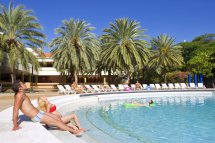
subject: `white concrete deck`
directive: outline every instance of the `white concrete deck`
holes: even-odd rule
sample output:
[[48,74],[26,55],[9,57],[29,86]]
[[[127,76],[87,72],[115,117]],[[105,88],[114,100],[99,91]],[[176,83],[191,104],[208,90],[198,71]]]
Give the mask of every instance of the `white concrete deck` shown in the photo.
[[[56,130],[51,132],[45,129],[40,123],[36,123],[26,120],[26,118],[22,118],[25,116],[20,116],[23,121],[20,126],[23,128],[21,129],[16,131],[12,131],[12,107],[11,107],[1,112],[0,113],[0,143],[42,143],[40,142],[49,143],[65,143],[69,142],[76,143],[86,143],[86,141],[84,141],[65,131],[60,131]],[[81,97],[78,95],[70,95],[54,97],[49,98],[50,101],[58,107],[58,110],[60,110],[62,114],[65,114],[68,109],[71,111],[71,110],[75,110],[84,105],[93,105],[98,102],[98,98],[100,100],[109,100],[127,98],[131,98],[152,97],[175,96],[187,96],[187,93],[186,95],[182,92],[172,92],[172,94],[169,94],[169,92],[148,92],[142,93],[140,92],[136,93],[132,92],[134,93],[123,92],[123,93],[116,92],[114,93],[109,94],[99,93],[102,95]],[[201,96],[212,96],[212,91],[188,91],[190,97],[191,96],[195,96],[201,92]],[[36,107],[37,105],[36,100],[32,101],[32,102]],[[67,140],[62,141],[61,138],[65,137],[66,135],[67,139]],[[61,132],[63,132],[64,136],[62,136],[57,133]],[[19,114],[22,115],[22,113]],[[65,105],[70,105],[68,106]]]
[[[16,131],[12,131],[13,124],[12,121],[12,112],[13,108],[11,107],[7,109],[0,112],[0,143],[42,143],[40,142],[49,143],[63,143],[59,139],[42,126],[40,123],[36,123],[29,121],[29,119],[24,116],[23,115],[20,110],[20,116],[22,121],[23,121],[20,126],[23,128],[21,129]],[[49,99],[50,101],[58,106],[59,104],[59,107],[68,102],[75,101],[79,100],[79,95],[67,95],[69,96],[64,96],[52,97]],[[69,141],[75,143],[85,143],[87,142],[83,141],[70,133],[65,131],[60,131],[58,132],[63,132],[70,135]],[[33,103],[36,108],[37,105],[36,100],[35,100],[31,102]]]

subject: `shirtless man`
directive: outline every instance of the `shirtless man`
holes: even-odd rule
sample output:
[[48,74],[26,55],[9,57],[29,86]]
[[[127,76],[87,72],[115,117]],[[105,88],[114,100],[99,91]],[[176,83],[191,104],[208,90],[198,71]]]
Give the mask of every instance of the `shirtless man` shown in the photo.
[[15,97],[13,109],[13,129],[14,131],[20,129],[18,122],[19,108],[23,113],[23,114],[30,118],[34,122],[39,122],[44,123],[51,126],[55,126],[62,130],[65,130],[70,132],[76,135],[81,135],[79,134],[83,131],[77,130],[75,130],[69,127],[61,120],[58,119],[60,118],[56,118],[56,116],[50,113],[44,113],[43,111],[39,111],[38,109],[33,106],[28,96],[26,96],[25,92],[26,86],[20,81],[18,80],[13,83],[13,90],[15,93]]
[[83,93],[83,89],[81,85],[79,88],[76,82],[74,82],[71,84],[71,88],[75,90],[76,92],[77,90],[77,93],[80,93],[78,94]]
[[142,87],[140,83],[139,82],[138,80],[135,85],[136,90],[137,89],[141,89]]

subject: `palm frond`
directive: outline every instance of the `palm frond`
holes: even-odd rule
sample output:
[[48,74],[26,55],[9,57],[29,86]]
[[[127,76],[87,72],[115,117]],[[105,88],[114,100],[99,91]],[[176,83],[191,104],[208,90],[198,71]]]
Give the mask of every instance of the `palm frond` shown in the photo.
[[96,36],[91,32],[94,28],[88,23],[82,20],[77,20],[72,19],[68,20],[64,20],[62,21],[63,25],[55,29],[55,33],[59,36],[56,38],[52,39],[52,41],[48,44],[52,48],[51,52],[53,53],[54,65],[58,70],[62,69],[69,70],[74,70],[78,71],[85,70],[87,71],[93,67],[95,67],[96,60],[98,59],[100,48],[100,43]]
[[127,72],[133,72],[135,69],[136,64],[140,70],[143,66],[148,60],[150,56],[150,52],[148,48],[147,47],[147,43],[143,38],[147,37],[144,33],[144,29],[141,29],[139,22],[134,21],[127,18],[122,18],[124,19],[117,19],[114,23],[110,23],[110,27],[105,29],[104,30],[105,34],[101,36],[102,45],[103,49],[101,57],[102,63],[104,65],[109,66],[107,67],[112,68],[117,69],[115,68],[121,69]]

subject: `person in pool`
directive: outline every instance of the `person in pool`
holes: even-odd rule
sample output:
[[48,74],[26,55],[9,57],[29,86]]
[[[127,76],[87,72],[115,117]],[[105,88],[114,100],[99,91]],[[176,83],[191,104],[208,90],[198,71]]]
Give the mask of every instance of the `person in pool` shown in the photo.
[[153,104],[154,103],[153,100],[148,101],[150,102],[145,103],[141,104],[143,103],[133,102],[132,104],[136,105],[137,106],[142,106],[151,107]]
[[14,97],[13,116],[13,126],[12,130],[15,131],[22,128],[19,125],[19,110],[21,110],[24,115],[28,117],[34,122],[40,122],[48,125],[57,127],[62,130],[68,131],[78,136],[84,131],[79,130],[75,130],[68,126],[61,120],[60,120],[54,116],[50,113],[46,113],[42,111],[41,111],[34,107],[29,98],[25,93],[25,91],[27,88],[25,84],[19,80],[16,80],[13,84],[12,86],[13,90],[15,93]]

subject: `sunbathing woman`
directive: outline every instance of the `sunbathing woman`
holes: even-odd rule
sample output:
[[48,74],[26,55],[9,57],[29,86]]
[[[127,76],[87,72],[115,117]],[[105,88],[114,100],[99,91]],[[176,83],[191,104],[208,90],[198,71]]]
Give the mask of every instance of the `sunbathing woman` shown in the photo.
[[[80,130],[85,131],[85,129],[81,127],[80,123],[79,122],[78,117],[73,113],[67,116],[65,116],[63,117],[56,109],[56,105],[53,104],[48,101],[47,97],[43,96],[44,97],[39,97],[38,100],[38,105],[39,109],[44,111],[45,112],[51,113],[53,114],[65,123],[69,125],[72,128],[76,130]],[[70,124],[68,124],[72,121],[70,120],[74,120],[74,121],[76,125]]]

